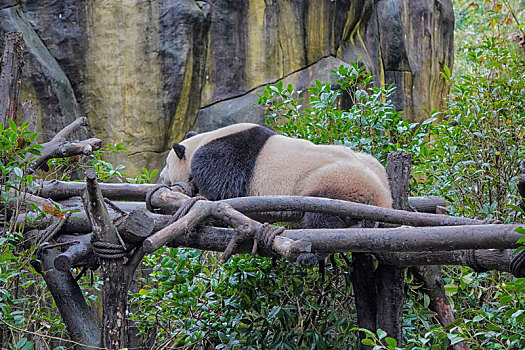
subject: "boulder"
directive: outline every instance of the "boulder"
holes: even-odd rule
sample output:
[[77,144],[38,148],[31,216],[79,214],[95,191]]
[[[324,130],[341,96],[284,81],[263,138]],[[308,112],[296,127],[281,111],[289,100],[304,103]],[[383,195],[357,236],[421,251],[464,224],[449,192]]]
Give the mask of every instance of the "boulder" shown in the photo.
[[130,152],[125,156],[117,154],[110,161],[127,166],[126,173],[133,175],[140,168],[160,168],[172,141],[181,139],[188,129],[207,130],[239,121],[264,122],[263,108],[254,105],[257,93],[267,84],[281,80],[303,90],[316,80],[331,80],[329,70],[342,63],[361,60],[376,77],[376,84],[395,84],[397,88],[393,101],[410,121],[420,121],[427,116],[422,110],[438,109],[449,88],[440,73],[445,65],[452,67],[454,18],[451,0],[346,0],[328,1],[324,0],[274,1],[186,0],[108,1],[100,0],[5,0],[0,6],[0,33],[21,29],[26,37],[27,49],[22,98],[34,99],[43,140],[47,140],[58,130],[79,115],[87,115],[93,135],[109,143],[124,143]]

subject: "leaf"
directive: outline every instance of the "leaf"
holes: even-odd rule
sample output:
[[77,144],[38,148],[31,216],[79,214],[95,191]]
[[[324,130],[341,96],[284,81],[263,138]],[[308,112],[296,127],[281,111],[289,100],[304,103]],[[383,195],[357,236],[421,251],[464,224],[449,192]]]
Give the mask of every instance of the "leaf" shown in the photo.
[[525,228],[521,227],[517,227],[514,231],[521,234],[525,234]]
[[275,317],[279,312],[280,310],[281,312],[281,308],[277,306],[275,306],[270,313],[269,312],[268,318],[270,318],[270,319]]
[[34,347],[34,343],[31,341],[27,341],[21,349],[22,350],[32,350]]
[[58,218],[63,219],[65,219],[65,217],[61,210],[58,208],[43,204],[43,209],[46,213]]
[[387,337],[385,340],[385,341],[388,345],[390,350],[391,349],[395,349],[397,346],[397,341],[394,339],[390,337]]
[[11,130],[15,132],[18,130],[18,129],[14,121],[10,119],[9,118],[8,122]]
[[364,345],[373,346],[377,345],[376,344],[372,339],[366,338],[361,341],[361,343]]
[[429,295],[425,293],[424,296],[424,308],[428,308],[430,304],[430,299]]
[[23,171],[19,167],[15,167],[13,170],[13,171],[18,178],[21,179],[22,179],[23,175]]
[[385,330],[379,329],[377,330],[377,334],[380,340],[381,339],[382,339],[386,337],[387,336],[387,332],[383,331]]
[[452,283],[449,283],[444,286],[445,287],[445,291],[450,294],[453,294],[458,292],[458,286]]
[[451,343],[450,345],[454,345],[459,343],[465,340],[461,337],[455,334],[447,334],[447,336]]
[[[26,338],[22,338],[17,342],[16,347],[17,349],[21,349],[27,344],[28,340]],[[10,119],[9,121],[11,121]]]

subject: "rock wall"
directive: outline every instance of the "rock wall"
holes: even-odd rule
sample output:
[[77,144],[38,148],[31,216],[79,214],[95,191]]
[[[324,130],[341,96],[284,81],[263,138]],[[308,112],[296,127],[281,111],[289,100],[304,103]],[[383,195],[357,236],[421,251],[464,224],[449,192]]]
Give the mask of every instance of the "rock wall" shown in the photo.
[[404,110],[407,120],[424,119],[423,109],[437,109],[449,89],[439,74],[444,65],[452,66],[453,32],[454,17],[450,0],[245,0],[241,1],[221,0],[194,1],[190,0],[3,0],[0,4],[0,35],[7,31],[23,30],[27,43],[22,98],[35,100],[43,140],[47,140],[64,125],[80,115],[87,115],[93,134],[107,142],[123,142],[130,151],[126,159],[110,159],[127,166],[126,173],[133,174],[142,167],[160,168],[171,141],[180,139],[191,128],[203,131],[239,121],[264,122],[263,109],[254,105],[258,92],[267,84],[283,79],[303,89],[316,80],[330,80],[330,68],[360,58],[376,76],[377,83],[398,86],[394,101],[397,108]]

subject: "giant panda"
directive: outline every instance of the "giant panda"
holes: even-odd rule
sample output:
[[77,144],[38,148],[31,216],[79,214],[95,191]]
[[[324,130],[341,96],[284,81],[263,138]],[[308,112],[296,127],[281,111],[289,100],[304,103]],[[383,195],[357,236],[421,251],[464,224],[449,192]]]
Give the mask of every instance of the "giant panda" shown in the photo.
[[[391,208],[392,200],[385,169],[375,158],[367,154],[353,151],[346,147],[333,145],[317,145],[305,140],[282,136],[265,127],[249,123],[239,123],[201,134],[189,133],[184,141],[178,143],[174,142],[166,160],[166,165],[160,175],[162,183],[169,185],[179,182],[191,181],[202,195],[211,200],[248,196],[289,195],[327,197]],[[338,228],[350,226],[345,218],[324,214],[308,213],[303,216],[303,226],[309,228]]]

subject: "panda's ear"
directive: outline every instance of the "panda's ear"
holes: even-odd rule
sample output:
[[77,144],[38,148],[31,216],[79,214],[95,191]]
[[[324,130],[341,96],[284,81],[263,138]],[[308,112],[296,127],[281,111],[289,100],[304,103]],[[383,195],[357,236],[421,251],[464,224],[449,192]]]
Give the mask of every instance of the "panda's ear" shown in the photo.
[[174,151],[178,157],[181,160],[185,158],[185,146],[175,142],[173,142],[172,145],[172,147]]
[[192,131],[188,131],[185,137],[185,139],[186,139],[190,138],[198,134],[196,133],[198,132]]

